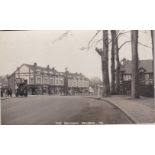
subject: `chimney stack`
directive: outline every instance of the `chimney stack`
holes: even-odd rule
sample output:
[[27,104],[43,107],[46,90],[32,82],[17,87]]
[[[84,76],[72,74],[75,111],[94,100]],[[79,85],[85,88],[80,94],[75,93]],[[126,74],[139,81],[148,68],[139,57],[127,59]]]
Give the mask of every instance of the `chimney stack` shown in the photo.
[[48,64],[47,67],[48,71],[50,68],[50,66]]
[[34,66],[35,67],[37,67],[37,63],[35,61]]

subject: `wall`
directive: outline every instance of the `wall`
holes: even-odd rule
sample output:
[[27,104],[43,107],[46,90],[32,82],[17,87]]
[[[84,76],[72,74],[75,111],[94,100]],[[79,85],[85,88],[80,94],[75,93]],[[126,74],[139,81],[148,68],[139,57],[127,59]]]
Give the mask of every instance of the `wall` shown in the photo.
[[11,88],[13,93],[15,93],[15,74],[12,74],[8,79],[8,87]]

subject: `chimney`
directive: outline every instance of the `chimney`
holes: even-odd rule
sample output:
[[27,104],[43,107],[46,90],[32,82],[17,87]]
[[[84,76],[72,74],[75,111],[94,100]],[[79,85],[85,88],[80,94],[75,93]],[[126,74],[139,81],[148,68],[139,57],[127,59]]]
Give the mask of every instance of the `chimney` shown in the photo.
[[68,70],[67,66],[66,68],[65,66],[65,72],[69,71]]
[[35,61],[34,66],[35,67],[37,67],[37,63]]
[[50,68],[49,64],[48,66],[47,64],[47,70],[51,69]]

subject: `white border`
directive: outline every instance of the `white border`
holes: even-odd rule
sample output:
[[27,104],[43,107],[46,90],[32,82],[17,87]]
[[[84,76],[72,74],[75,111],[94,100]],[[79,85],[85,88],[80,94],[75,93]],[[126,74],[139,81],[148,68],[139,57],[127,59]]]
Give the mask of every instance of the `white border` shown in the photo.
[[109,1],[101,0],[93,0],[89,1],[85,0],[51,0],[13,0],[15,1],[9,0],[5,0],[0,5],[0,29],[14,29],[19,30],[17,29],[24,30],[22,29],[37,30],[43,29],[64,30],[68,29],[71,30],[77,30],[83,29],[81,30],[111,29],[154,29],[154,1],[152,0],[134,1],[136,0],[107,0]]
[[[155,12],[153,0],[145,0],[141,1],[129,0],[116,0],[118,1],[110,0],[107,1],[103,0],[93,0],[89,1],[79,0],[78,1],[72,0],[43,0],[45,1],[37,0],[6,0],[0,2],[0,29],[4,30],[8,29],[21,30],[42,30],[46,29],[51,30],[65,30],[69,29],[74,30],[79,30],[112,29],[155,29],[155,17],[154,19]],[[15,154],[20,155],[35,154],[39,155],[44,154],[48,155],[55,154],[65,154],[69,155],[76,154],[74,155],[89,154],[90,155],[95,154],[99,155],[107,154],[132,155],[130,154],[142,155],[146,154],[153,155],[155,154],[154,144],[155,134],[154,135],[155,125],[128,125],[124,126],[120,125],[112,125],[110,126],[106,125],[104,126],[0,126],[0,151],[5,155]]]

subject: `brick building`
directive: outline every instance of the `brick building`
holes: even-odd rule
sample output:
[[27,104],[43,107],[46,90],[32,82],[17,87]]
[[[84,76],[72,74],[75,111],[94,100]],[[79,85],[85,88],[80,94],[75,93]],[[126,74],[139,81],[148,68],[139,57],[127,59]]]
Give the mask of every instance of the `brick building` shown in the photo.
[[8,78],[8,86],[13,90],[14,94],[16,90],[19,83],[26,82],[28,87],[28,93],[31,94],[56,94],[62,94],[64,93],[65,85],[65,77],[67,80],[67,87],[68,91],[77,92],[84,92],[88,90],[89,84],[89,79],[80,73],[71,73],[66,70],[66,72],[59,72],[54,68],[50,68],[49,64],[47,67],[41,67],[36,64],[38,63],[34,63],[33,65],[28,64],[24,64],[17,68]]
[[[153,83],[154,85],[153,79],[154,81],[153,74],[153,61],[151,60],[139,60],[139,90],[141,95],[150,96],[154,95],[153,94]],[[132,71],[132,61],[131,61],[124,59],[123,59],[121,64],[120,73],[120,79],[121,89],[120,89],[122,94],[125,93],[130,94],[131,92],[131,87]]]
[[8,89],[8,75],[4,75],[6,76],[0,76],[0,83],[1,89]]

